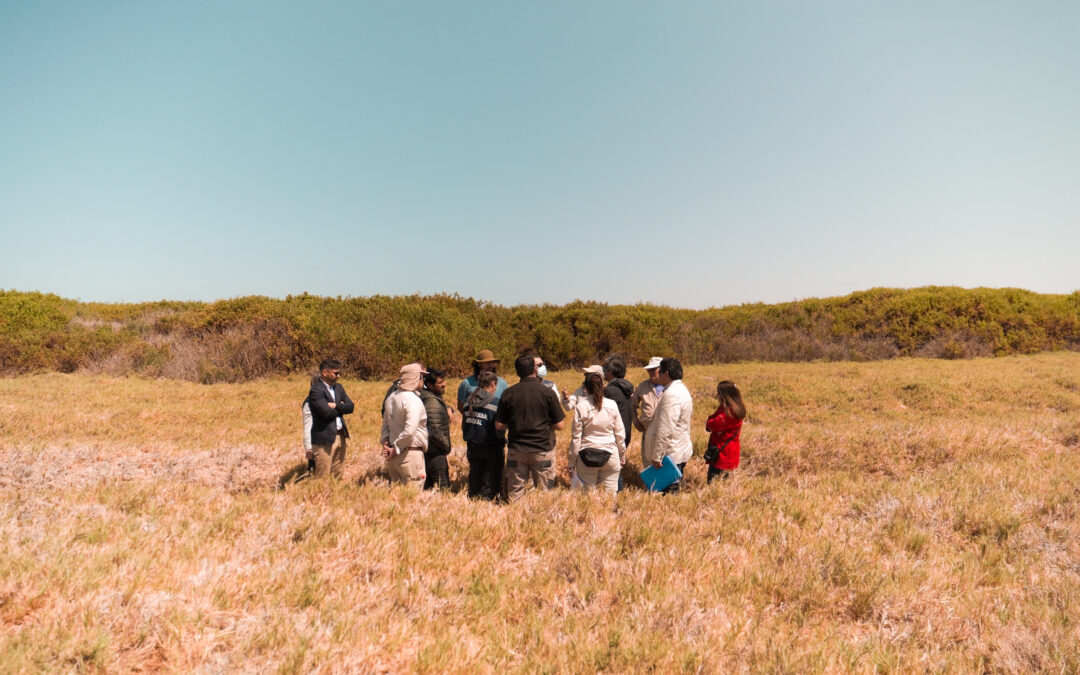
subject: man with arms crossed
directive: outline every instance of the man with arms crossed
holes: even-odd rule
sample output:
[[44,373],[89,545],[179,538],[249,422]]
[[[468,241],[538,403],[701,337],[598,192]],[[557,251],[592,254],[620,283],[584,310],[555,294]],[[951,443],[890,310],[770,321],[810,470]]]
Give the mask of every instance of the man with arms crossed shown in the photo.
[[342,415],[353,413],[354,405],[339,382],[341,363],[335,359],[326,359],[320,363],[320,377],[312,381],[307,401],[312,415],[311,444],[315,464],[314,477],[319,478],[330,475],[341,479],[346,452],[346,439],[350,437]]
[[521,381],[508,388],[502,396],[495,417],[495,429],[508,431],[508,448],[506,470],[508,500],[513,501],[521,497],[525,491],[530,476],[538,489],[549,489],[555,485],[555,431],[565,426],[565,416],[556,393],[542,384],[538,378],[535,357],[526,354],[515,359],[515,370]]

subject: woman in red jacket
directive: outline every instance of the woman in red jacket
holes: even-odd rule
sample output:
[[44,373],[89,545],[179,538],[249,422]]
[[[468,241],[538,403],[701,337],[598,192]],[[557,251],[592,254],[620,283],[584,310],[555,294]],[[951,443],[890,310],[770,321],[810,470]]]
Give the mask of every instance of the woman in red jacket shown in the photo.
[[718,449],[717,457],[708,466],[707,480],[709,484],[716,476],[726,479],[731,471],[738,467],[740,458],[740,435],[742,422],[747,412],[739,390],[733,382],[726,380],[718,383],[717,387],[718,409],[707,419],[706,430],[711,432],[709,441],[710,453],[713,447]]

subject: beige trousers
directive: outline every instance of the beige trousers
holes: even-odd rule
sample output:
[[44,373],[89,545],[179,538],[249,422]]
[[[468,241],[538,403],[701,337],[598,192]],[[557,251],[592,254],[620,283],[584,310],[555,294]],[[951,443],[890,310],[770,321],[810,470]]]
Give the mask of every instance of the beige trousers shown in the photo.
[[600,467],[588,467],[578,457],[575,470],[581,485],[574,488],[588,491],[595,487],[602,491],[607,491],[615,494],[618,490],[618,481],[622,465],[618,453],[613,453],[605,465]]
[[347,445],[345,436],[340,433],[336,437],[333,446],[313,444],[312,449],[315,461],[315,468],[314,477],[319,478],[329,475],[339,479],[342,477],[342,472],[346,454]]
[[392,455],[388,458],[386,463],[391,482],[404,484],[422,488],[426,479],[426,468],[424,452],[422,448],[411,448],[398,454]]
[[556,473],[555,466],[555,451],[533,452],[525,452],[514,450],[508,450],[505,474],[508,500],[512,502],[521,497],[524,493],[530,478],[536,488],[545,490],[554,487]]

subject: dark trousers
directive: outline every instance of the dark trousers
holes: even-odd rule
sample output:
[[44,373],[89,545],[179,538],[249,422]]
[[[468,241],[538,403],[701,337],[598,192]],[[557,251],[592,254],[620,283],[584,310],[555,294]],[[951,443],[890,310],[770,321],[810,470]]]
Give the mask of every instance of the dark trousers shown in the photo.
[[[680,478],[662,491],[662,494],[674,494],[679,492],[681,487],[682,478]],[[684,474],[686,463],[677,464],[680,474]]]
[[494,500],[499,497],[501,493],[505,458],[503,446],[476,446],[469,443],[466,455],[470,466],[469,475],[468,497],[473,498],[479,498],[487,500]]
[[437,487],[441,490],[449,490],[450,486],[447,456],[441,454],[437,455],[425,455],[426,473],[426,479],[424,485],[425,490],[431,489]]
[[709,465],[707,476],[707,483],[711,483],[713,479],[719,477],[720,480],[727,480],[730,476],[731,472],[728,470],[717,469]]

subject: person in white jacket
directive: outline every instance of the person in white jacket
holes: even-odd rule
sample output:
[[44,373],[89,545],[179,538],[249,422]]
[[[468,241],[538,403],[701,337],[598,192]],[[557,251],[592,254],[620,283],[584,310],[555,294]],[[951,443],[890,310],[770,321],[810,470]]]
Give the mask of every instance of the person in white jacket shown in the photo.
[[400,373],[399,388],[387,397],[384,407],[380,438],[387,467],[391,481],[422,488],[426,479],[425,453],[428,445],[427,416],[425,406],[418,393],[425,371],[417,362],[402,367]]
[[[661,468],[664,455],[670,456],[681,472],[693,454],[690,429],[693,406],[692,396],[682,381],[682,367],[678,360],[673,358],[665,358],[660,363],[658,375],[659,383],[664,386],[664,393],[660,398],[652,425],[656,427],[655,440],[650,459],[654,467]],[[664,492],[678,492],[680,480],[672,485]]]
[[591,366],[585,369],[584,396],[579,397],[574,406],[571,437],[568,456],[568,465],[579,480],[571,483],[576,488],[587,490],[595,486],[615,494],[618,490],[618,477],[626,458],[625,429],[616,401],[604,397],[605,384],[602,366]]

